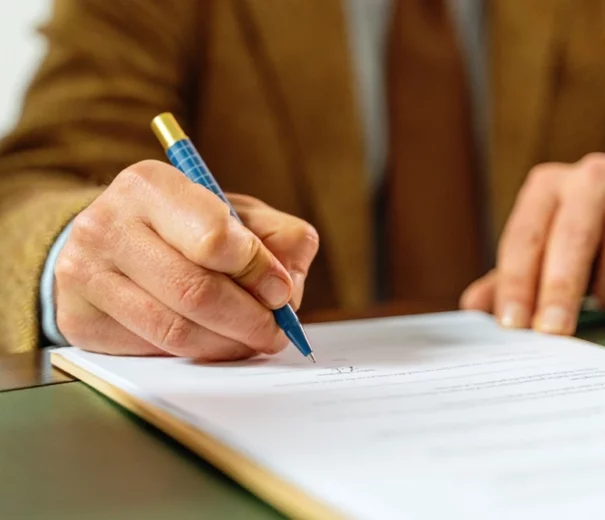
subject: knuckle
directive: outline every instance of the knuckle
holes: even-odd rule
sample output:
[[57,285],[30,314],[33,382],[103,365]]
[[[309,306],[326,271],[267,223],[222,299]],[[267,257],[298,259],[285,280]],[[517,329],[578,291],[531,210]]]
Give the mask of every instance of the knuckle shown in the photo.
[[596,184],[598,185],[602,184],[605,179],[605,153],[590,153],[583,158],[579,163],[580,169],[579,181],[586,184],[591,187]]
[[81,320],[75,314],[64,311],[59,307],[57,310],[57,314],[56,318],[57,322],[57,326],[62,335],[67,339],[70,344],[75,345],[84,345],[87,341],[86,328],[82,326]]
[[543,197],[549,190],[552,185],[557,182],[558,176],[555,174],[560,171],[561,165],[554,163],[540,163],[531,168],[523,184],[519,190],[515,199],[515,206],[513,209],[513,215],[533,204],[534,199]]
[[605,168],[605,153],[601,152],[592,152],[585,155],[580,161],[581,164],[587,166],[594,166],[600,168]]
[[216,301],[218,292],[218,280],[213,276],[196,273],[195,275],[179,283],[178,296],[181,308],[185,314],[191,314],[198,311],[209,303]]
[[63,284],[71,284],[72,282],[76,282],[84,278],[84,267],[75,254],[72,254],[70,245],[66,245],[57,259],[54,270],[54,274],[57,281]]
[[533,226],[529,226],[519,226],[519,242],[522,243],[523,247],[530,252],[533,252],[541,248],[545,240],[545,236],[542,230]]
[[504,283],[510,287],[523,287],[526,281],[525,277],[519,272],[514,270],[508,269],[499,270],[499,277],[501,278],[501,282]]
[[107,289],[107,285],[110,279],[118,273],[113,266],[100,263],[96,263],[96,264],[88,266],[82,280],[83,284],[83,293],[86,295],[95,295],[100,296],[106,293]]
[[143,160],[127,167],[117,176],[116,181],[131,190],[138,190],[143,187],[153,184],[157,177],[158,171],[164,164],[159,161],[153,160]]
[[95,203],[80,213],[74,218],[70,232],[70,238],[81,244],[97,248],[111,247],[115,229],[113,213],[109,207],[103,204]]
[[525,254],[533,253],[542,248],[545,240],[544,231],[528,223],[517,220],[508,226],[503,236],[500,253],[501,256],[505,254],[512,248],[515,252],[524,251]]
[[221,219],[217,219],[214,227],[205,234],[202,243],[202,247],[209,255],[222,257],[225,252],[227,252],[230,240],[230,231],[227,222]]
[[315,228],[310,224],[300,219],[292,229],[289,241],[291,257],[288,263],[290,271],[298,271],[305,274],[308,272],[311,263],[317,254],[319,249],[319,236]]
[[579,222],[567,223],[565,230],[565,234],[570,245],[570,247],[576,251],[580,250],[581,251],[592,248],[594,244],[598,241],[599,231],[598,227],[589,225],[586,223],[577,221]]
[[531,280],[526,273],[523,273],[516,270],[507,269],[499,270],[498,271],[498,278],[499,292],[505,294],[509,297],[515,296],[514,297],[522,302],[529,302],[533,289]]
[[514,219],[509,222],[504,231],[497,249],[497,263],[499,267],[499,272],[504,271],[504,276],[516,277],[515,273],[510,273],[510,267],[507,266],[521,255],[527,258],[534,258],[538,256],[544,248],[546,239],[545,233],[538,227],[522,222],[518,219]]
[[301,243],[305,244],[305,246],[315,253],[318,251],[320,242],[319,234],[314,226],[306,222],[301,222],[299,233]]
[[558,276],[547,281],[545,284],[544,292],[546,296],[545,299],[552,300],[558,300],[567,301],[570,295],[574,295],[574,284],[571,278]]
[[204,232],[201,238],[197,242],[198,245],[194,254],[194,261],[202,265],[207,258],[216,258],[220,259],[229,254],[229,249],[231,236],[230,215],[227,206],[223,204],[224,209],[219,210],[212,216],[210,224]]
[[526,183],[527,189],[534,189],[542,187],[543,183],[551,176],[555,168],[554,163],[541,163],[536,165],[529,171],[527,181]]
[[185,349],[188,345],[192,330],[191,322],[190,322],[182,316],[177,313],[158,321],[158,329],[156,333],[157,342],[158,346],[167,350],[177,351]]

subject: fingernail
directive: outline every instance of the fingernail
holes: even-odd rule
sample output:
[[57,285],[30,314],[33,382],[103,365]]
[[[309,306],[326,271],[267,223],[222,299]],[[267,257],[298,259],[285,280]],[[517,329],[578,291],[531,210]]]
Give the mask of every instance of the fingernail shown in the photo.
[[510,328],[525,328],[529,326],[530,317],[526,307],[519,303],[515,302],[512,302],[505,305],[499,321],[503,327]]
[[570,316],[567,310],[560,306],[549,306],[540,315],[537,321],[537,329],[542,332],[552,334],[561,334],[566,332],[569,327]]
[[290,290],[288,284],[280,278],[275,276],[268,276],[260,285],[258,288],[258,294],[267,304],[273,307],[278,307],[286,304],[290,294]]
[[298,294],[302,292],[304,288],[305,278],[306,278],[304,274],[300,272],[296,271],[297,272],[290,272],[289,274],[293,282],[294,289],[293,293]]

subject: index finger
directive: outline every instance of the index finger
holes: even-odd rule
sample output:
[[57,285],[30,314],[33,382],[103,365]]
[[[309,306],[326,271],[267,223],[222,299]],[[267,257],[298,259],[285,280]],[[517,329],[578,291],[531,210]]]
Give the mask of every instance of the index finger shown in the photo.
[[252,197],[241,195],[229,195],[231,201],[245,225],[259,237],[263,243],[277,258],[289,273],[299,273],[306,276],[319,248],[319,236],[315,228],[310,224],[302,219],[295,216],[278,210]]

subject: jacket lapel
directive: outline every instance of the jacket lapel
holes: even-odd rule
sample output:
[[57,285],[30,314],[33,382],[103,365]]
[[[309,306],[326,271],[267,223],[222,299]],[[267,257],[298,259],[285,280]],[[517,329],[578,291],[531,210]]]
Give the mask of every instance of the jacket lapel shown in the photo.
[[249,23],[250,38],[264,67],[263,73],[285,132],[290,133],[292,160],[312,213],[324,240],[322,246],[331,267],[339,303],[344,306],[358,307],[367,303],[369,297],[371,269],[370,219],[369,204],[363,169],[364,160],[360,128],[353,88],[355,84],[350,67],[350,58],[344,18],[339,0],[241,0],[243,23]]

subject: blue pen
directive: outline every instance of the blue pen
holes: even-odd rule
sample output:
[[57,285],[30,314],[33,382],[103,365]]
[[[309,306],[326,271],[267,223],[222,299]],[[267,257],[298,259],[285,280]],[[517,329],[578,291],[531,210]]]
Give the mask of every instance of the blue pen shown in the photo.
[[[192,181],[202,185],[211,191],[227,204],[233,216],[241,223],[240,219],[229,202],[224,193],[194,146],[175,119],[171,113],[164,113],[157,116],[152,120],[151,127],[154,133],[162,145],[168,158],[174,167],[180,170]],[[315,362],[315,358],[304,330],[296,314],[290,305],[286,303],[284,307],[273,311],[277,324],[285,333],[290,340],[304,356]]]

